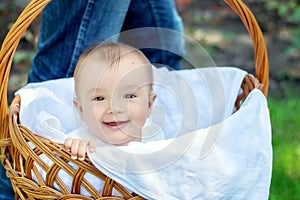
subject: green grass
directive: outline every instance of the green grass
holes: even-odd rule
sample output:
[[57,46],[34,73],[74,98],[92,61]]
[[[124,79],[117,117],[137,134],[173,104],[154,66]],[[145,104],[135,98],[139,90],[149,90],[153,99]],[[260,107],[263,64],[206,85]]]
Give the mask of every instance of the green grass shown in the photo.
[[270,111],[271,118],[273,139],[272,138],[273,148],[273,170],[270,195],[270,200],[296,200],[300,199],[300,97],[293,96],[286,99],[280,99],[270,98],[268,99]]

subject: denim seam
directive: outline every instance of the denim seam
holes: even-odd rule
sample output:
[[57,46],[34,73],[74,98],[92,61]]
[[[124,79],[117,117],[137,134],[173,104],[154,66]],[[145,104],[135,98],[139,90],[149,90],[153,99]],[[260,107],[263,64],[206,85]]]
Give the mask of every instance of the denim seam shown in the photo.
[[[163,45],[163,42],[161,36],[159,32],[161,31],[159,30],[161,26],[160,26],[159,22],[159,18],[156,17],[159,15],[156,11],[157,9],[155,5],[155,1],[157,0],[154,0],[154,4],[151,0],[149,0],[148,3],[151,8],[150,11],[151,9],[152,16],[153,16],[156,29],[156,32],[158,32],[159,41],[161,46]],[[165,55],[164,51],[160,51],[161,55],[161,59],[165,59]],[[162,63],[166,63],[165,60],[161,60]],[[164,49],[164,48],[165,47],[161,48]]]
[[71,60],[70,67],[67,73],[66,77],[70,77],[73,76],[73,72],[75,68],[76,63],[79,55],[81,54],[80,50],[86,34],[88,25],[90,20],[90,16],[92,12],[92,8],[94,4],[94,0],[89,0],[87,3],[87,5],[83,16],[82,21],[80,25],[77,38],[74,49],[73,54]]

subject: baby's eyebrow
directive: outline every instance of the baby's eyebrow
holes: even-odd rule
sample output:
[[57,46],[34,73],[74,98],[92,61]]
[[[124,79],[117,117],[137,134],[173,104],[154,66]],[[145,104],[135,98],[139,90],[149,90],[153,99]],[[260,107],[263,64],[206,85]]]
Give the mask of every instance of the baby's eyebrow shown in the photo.
[[86,94],[92,94],[104,92],[104,89],[102,88],[92,88],[86,92],[88,93]]
[[136,89],[140,87],[141,86],[139,86],[135,84],[131,84],[129,85],[125,85],[121,88],[124,89]]
[[130,90],[137,90],[143,87],[148,86],[150,85],[148,84],[144,83],[146,84],[130,84],[124,85],[120,87],[121,89]]

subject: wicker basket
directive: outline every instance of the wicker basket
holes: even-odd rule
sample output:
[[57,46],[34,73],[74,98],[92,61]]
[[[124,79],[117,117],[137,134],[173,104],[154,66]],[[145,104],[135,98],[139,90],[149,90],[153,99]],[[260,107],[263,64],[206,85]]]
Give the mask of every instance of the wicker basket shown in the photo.
[[[143,199],[143,198],[126,190],[122,185],[111,179],[94,167],[88,158],[83,161],[72,160],[69,152],[64,149],[62,144],[58,144],[46,138],[33,133],[20,123],[18,117],[20,105],[20,99],[18,96],[13,100],[9,111],[7,103],[7,85],[13,57],[19,42],[23,34],[34,19],[51,0],[33,0],[25,9],[21,14],[3,42],[0,55],[0,72],[1,84],[0,123],[1,127],[0,138],[0,143],[1,151],[0,158],[14,189],[16,199],[120,199]],[[266,46],[260,29],[251,11],[239,0],[224,0],[240,17],[248,31],[252,39],[254,48],[255,56],[256,76],[263,85],[262,91],[267,97],[268,89],[268,60]],[[246,76],[242,87],[244,91],[237,99],[237,108],[241,99],[245,98],[253,88],[251,80]],[[104,185],[102,189],[96,188],[83,176],[87,173],[93,174],[96,177],[104,181]],[[70,189],[57,175],[60,170],[64,171],[72,177],[72,184]],[[42,154],[52,160],[53,164],[49,166],[40,157]],[[117,190],[121,196],[116,198],[112,196],[112,189]],[[40,174],[35,164],[38,164],[45,173],[44,176]],[[82,186],[90,195],[86,196],[82,195]],[[32,174],[36,176],[35,181]]]

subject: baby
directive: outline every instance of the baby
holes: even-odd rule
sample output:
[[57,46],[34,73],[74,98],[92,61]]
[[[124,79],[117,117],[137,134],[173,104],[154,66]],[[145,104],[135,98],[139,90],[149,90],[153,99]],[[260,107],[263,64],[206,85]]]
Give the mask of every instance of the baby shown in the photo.
[[[81,120],[83,120],[88,128],[87,132],[106,144],[119,145],[126,145],[134,141],[139,142],[144,141],[142,135],[142,129],[151,112],[152,105],[156,97],[152,89],[153,76],[151,64],[141,51],[125,44],[117,43],[103,43],[95,46],[84,52],[79,59],[74,74],[75,90],[76,98],[72,101],[79,112]],[[65,147],[70,149],[73,158],[84,159],[88,144],[92,152],[96,144],[94,139],[89,141],[69,138],[65,140]],[[157,137],[163,138],[162,135]]]

